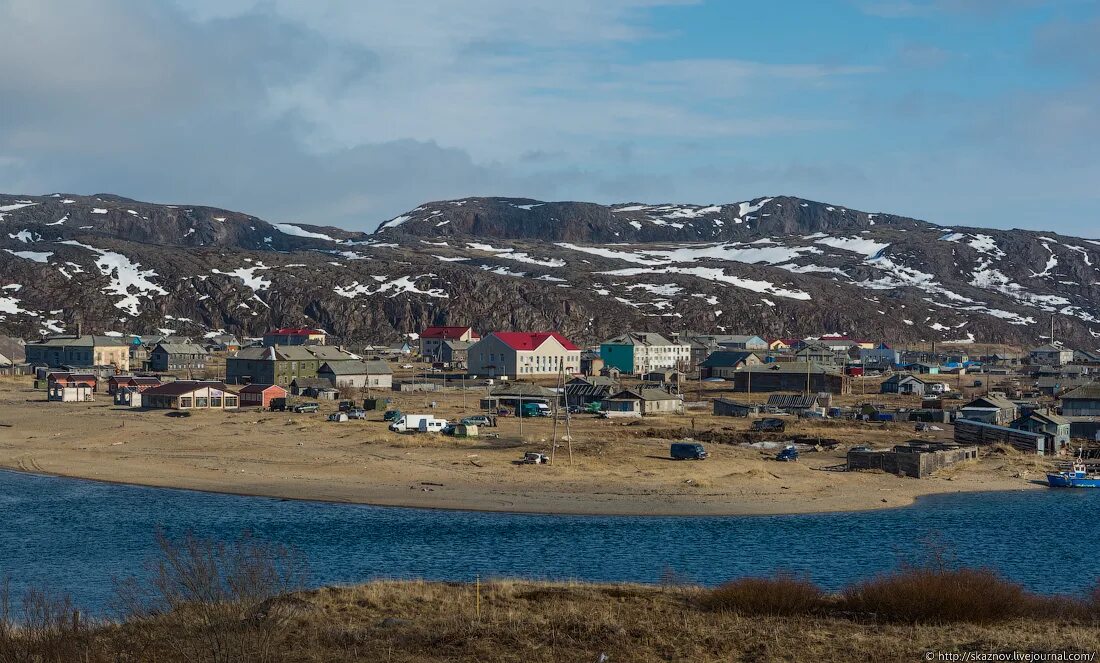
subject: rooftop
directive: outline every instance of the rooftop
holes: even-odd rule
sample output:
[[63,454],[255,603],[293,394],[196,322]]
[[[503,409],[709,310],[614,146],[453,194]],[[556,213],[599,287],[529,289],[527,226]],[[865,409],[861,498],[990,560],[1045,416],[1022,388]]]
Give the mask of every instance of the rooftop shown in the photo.
[[491,335],[495,336],[513,350],[522,351],[530,351],[539,348],[552,337],[568,351],[578,351],[579,347],[575,345],[559,332],[553,331],[551,332],[495,332]]

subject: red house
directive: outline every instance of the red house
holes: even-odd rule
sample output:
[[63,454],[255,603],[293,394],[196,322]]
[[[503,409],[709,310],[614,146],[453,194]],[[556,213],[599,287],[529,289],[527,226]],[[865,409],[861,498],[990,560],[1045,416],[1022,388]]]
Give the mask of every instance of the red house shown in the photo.
[[239,398],[239,403],[241,407],[259,407],[263,409],[269,408],[272,399],[279,398],[288,398],[288,391],[279,385],[265,384],[257,384],[253,383],[244,387],[238,392]]
[[110,377],[108,381],[108,393],[113,395],[121,389],[128,388],[135,389],[140,392],[153,387],[158,386],[163,382],[157,377],[148,377],[125,375],[116,375]]
[[94,391],[96,390],[98,381],[95,375],[91,374],[64,372],[52,372],[47,374],[47,388],[50,389],[53,385],[58,384],[69,387],[74,387],[81,384],[89,386]]

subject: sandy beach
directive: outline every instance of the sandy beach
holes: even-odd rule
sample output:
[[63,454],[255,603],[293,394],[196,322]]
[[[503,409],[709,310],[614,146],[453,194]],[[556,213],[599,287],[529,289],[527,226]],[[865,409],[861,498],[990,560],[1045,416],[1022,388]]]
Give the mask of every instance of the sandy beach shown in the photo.
[[[165,411],[118,408],[102,393],[94,403],[47,403],[43,392],[33,390],[28,379],[1,378],[0,383],[0,468],[114,482],[286,498],[445,509],[576,514],[674,515],[741,515],[849,511],[904,506],[923,494],[1040,489],[1044,461],[1033,457],[992,455],[921,480],[877,473],[835,471],[848,447],[860,444],[884,446],[915,438],[944,439],[950,432],[916,434],[910,426],[795,422],[787,433],[820,435],[843,442],[836,450],[805,453],[797,464],[772,461],[773,451],[728,444],[707,443],[711,458],[700,463],[668,460],[668,445],[678,428],[746,430],[749,422],[700,414],[628,422],[583,416],[573,419],[573,464],[564,443],[559,443],[552,467],[518,464],[524,451],[550,452],[551,420],[525,419],[521,435],[516,418],[501,419],[495,438],[461,440],[434,435],[400,435],[387,431],[377,411],[366,420],[336,424],[324,420],[336,403],[327,403],[320,414],[271,413],[246,408],[236,412],[197,412],[189,417],[169,417]],[[453,395],[436,398],[435,415],[451,418],[474,411]],[[392,394],[403,411],[426,411],[426,396]]]

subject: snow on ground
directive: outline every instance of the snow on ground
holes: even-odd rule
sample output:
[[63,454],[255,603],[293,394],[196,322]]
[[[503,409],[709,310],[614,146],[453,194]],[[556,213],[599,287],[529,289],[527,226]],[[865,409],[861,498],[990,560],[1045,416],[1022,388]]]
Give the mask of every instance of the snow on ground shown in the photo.
[[743,218],[758,211],[763,208],[763,206],[772,200],[771,198],[764,198],[758,203],[744,202],[739,203],[738,217]]
[[20,201],[13,204],[4,205],[0,205],[0,212],[9,212],[18,210],[23,208],[32,206],[37,205],[37,203],[26,201]]
[[80,247],[92,252],[98,256],[95,263],[101,274],[111,277],[111,284],[104,289],[104,293],[118,295],[123,299],[115,303],[117,307],[126,311],[132,316],[140,315],[140,296],[148,297],[154,294],[168,295],[166,290],[149,279],[158,276],[154,270],[141,270],[141,265],[118,253],[101,249],[72,240],[67,240],[59,243]]
[[380,225],[378,229],[379,230],[386,228],[394,228],[399,226],[409,220],[412,217],[409,215],[400,215]]
[[516,272],[508,269],[502,266],[479,265],[481,269],[498,275],[514,277],[526,277],[526,272]]
[[47,226],[55,226],[62,225],[69,219],[67,214],[62,217],[62,218],[55,222],[44,224]]
[[5,249],[5,251],[15,256],[36,262],[42,263],[46,263],[53,254],[52,252],[17,251]]
[[93,214],[104,215],[108,213],[108,210],[104,208],[92,208],[94,209],[90,212]]
[[1053,269],[1059,264],[1054,252],[1050,245],[1051,240],[1040,242],[1047,250],[1050,254],[1044,269],[1042,272],[1032,272],[1032,278],[1037,278],[1050,276]]
[[281,223],[274,223],[273,226],[283,234],[300,237],[326,240],[327,241],[338,242],[338,240],[322,233],[312,232],[291,224]]
[[942,241],[966,243],[977,251],[983,253],[988,254],[996,258],[1002,258],[1006,255],[997,245],[994,239],[988,235],[973,233],[968,233],[954,232],[943,235],[940,239]]
[[335,286],[334,291],[337,295],[348,298],[354,298],[358,296],[379,294],[386,295],[391,298],[403,293],[422,294],[438,298],[448,298],[449,294],[442,289],[437,288],[421,289],[416,285],[416,281],[423,278],[433,278],[437,275],[431,273],[414,276],[405,276],[390,280],[385,276],[371,276],[376,282],[362,284],[358,281],[354,281],[350,286]]
[[720,282],[751,291],[800,300],[811,300],[811,294],[802,291],[778,287],[767,281],[743,278],[727,274],[723,268],[666,266],[662,268],[629,268],[604,272],[599,273],[606,275],[633,276],[645,274],[681,274],[693,276],[710,281]]
[[216,269],[211,269],[211,273],[237,278],[241,280],[244,284],[255,292],[262,290],[267,290],[271,284],[270,280],[265,279],[261,276],[257,275],[257,272],[264,271],[272,268],[265,266],[261,261],[250,267],[242,267],[230,272],[226,272]]
[[826,236],[815,240],[816,243],[864,255],[870,258],[877,256],[889,246],[889,243],[883,243],[864,238],[854,237],[832,237]]
[[[0,314],[29,314],[36,317],[38,315],[24,309],[20,305],[20,300],[14,297],[6,296],[0,296]],[[0,320],[4,319],[2,316]]]
[[25,229],[14,234],[8,234],[9,238],[18,240],[23,243],[31,243],[40,240],[41,236],[32,233],[28,230]]

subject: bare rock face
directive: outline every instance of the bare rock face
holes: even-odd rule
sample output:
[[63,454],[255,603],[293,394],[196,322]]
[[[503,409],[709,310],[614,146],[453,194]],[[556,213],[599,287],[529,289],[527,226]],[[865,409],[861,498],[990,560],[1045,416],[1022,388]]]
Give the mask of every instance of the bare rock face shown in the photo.
[[945,227],[894,215],[863,212],[791,197],[775,197],[722,205],[614,205],[507,198],[477,198],[429,203],[386,222],[373,234],[298,224],[273,224],[246,214],[202,206],[149,204],[110,195],[0,196],[0,332],[31,338],[50,332],[146,332],[168,330],[196,337],[221,331],[255,336],[272,326],[318,324],[348,342],[382,342],[433,324],[473,324],[480,329],[559,329],[581,342],[596,342],[629,327],[669,332],[680,329],[787,336],[838,332],[904,343],[933,340],[1031,344],[1043,340],[1055,315],[1058,337],[1085,349],[1100,346],[1099,243],[1052,233]]

